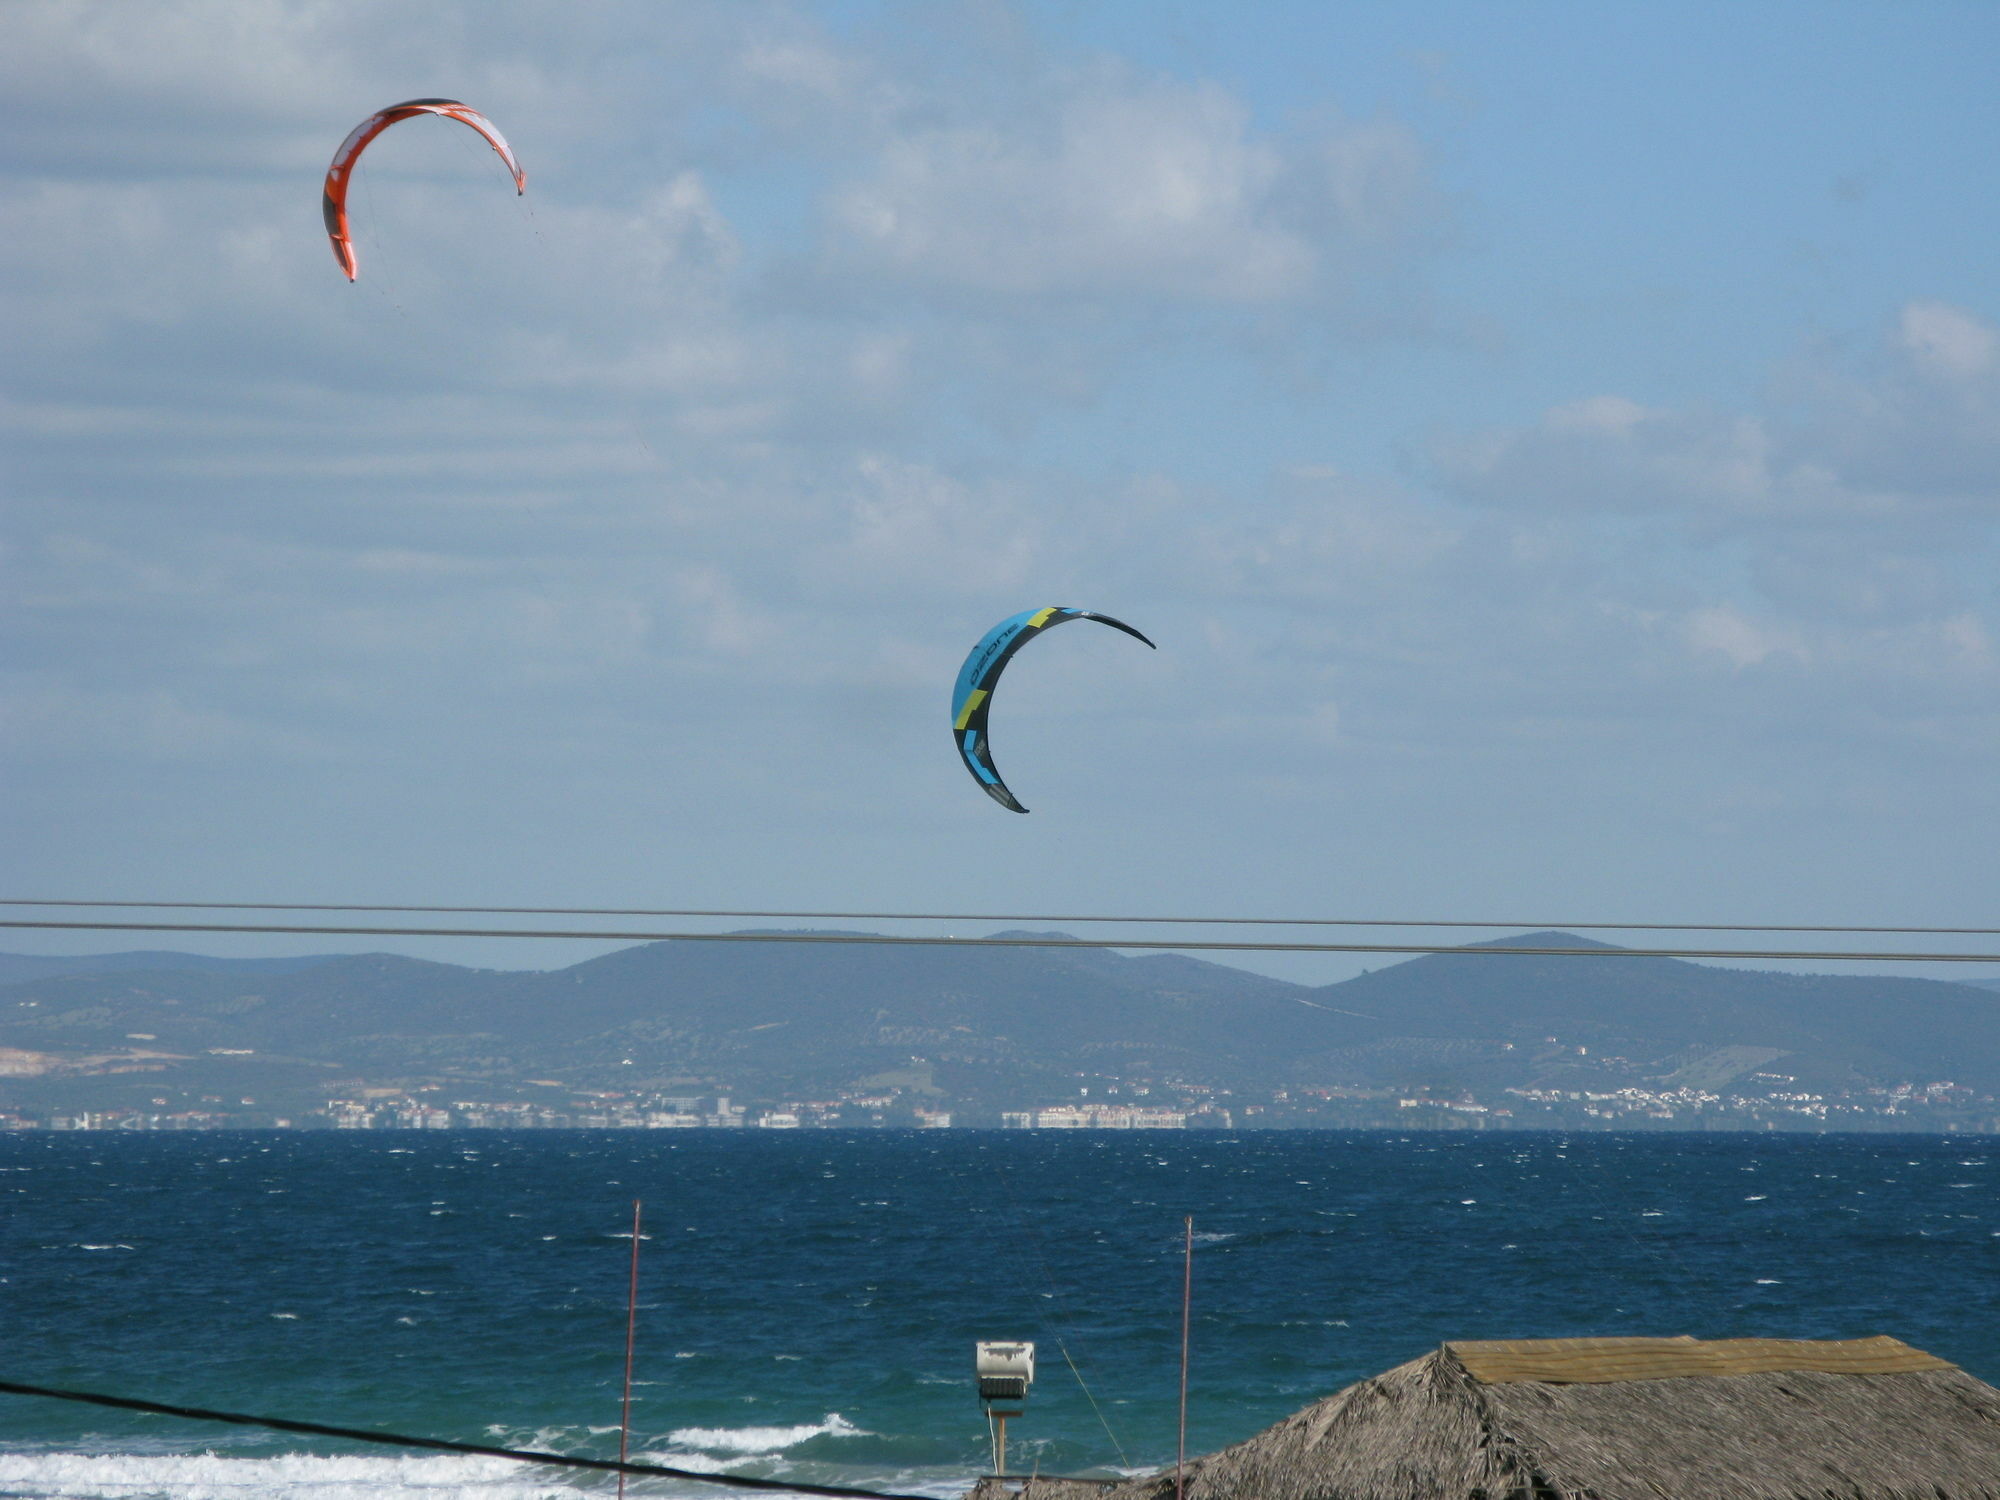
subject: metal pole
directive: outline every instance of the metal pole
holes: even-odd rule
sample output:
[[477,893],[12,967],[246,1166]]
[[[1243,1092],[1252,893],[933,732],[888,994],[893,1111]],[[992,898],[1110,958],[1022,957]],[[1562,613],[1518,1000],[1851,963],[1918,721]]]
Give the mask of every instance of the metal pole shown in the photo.
[[1006,1454],[1006,1426],[1009,1414],[1002,1412],[994,1413],[996,1425],[995,1450],[995,1467],[996,1477],[1004,1477],[1006,1470],[1005,1458]]
[[1176,1500],[1185,1500],[1185,1475],[1188,1375],[1191,1313],[1192,1253],[1192,1216],[1187,1216],[1184,1221],[1184,1278],[1179,1403],[1179,1429],[1175,1486]]
[[[627,1462],[630,1424],[630,1412],[634,1357],[640,1243],[641,1239],[641,1200],[634,1199],[633,1210],[623,1391],[620,1428],[619,1463]],[[623,1500],[626,1475],[621,1471],[618,1476],[617,1495]]]

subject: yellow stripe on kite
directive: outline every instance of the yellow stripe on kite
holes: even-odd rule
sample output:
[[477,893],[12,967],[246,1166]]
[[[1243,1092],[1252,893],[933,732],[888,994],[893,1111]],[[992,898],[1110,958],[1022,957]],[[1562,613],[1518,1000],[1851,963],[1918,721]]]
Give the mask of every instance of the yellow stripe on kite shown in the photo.
[[1059,612],[1059,607],[1047,607],[1035,613],[1026,623],[1024,629],[1038,629],[1046,625],[1051,617]]
[[955,724],[955,729],[962,731],[968,727],[969,721],[975,711],[988,696],[988,689],[975,689],[969,696]]

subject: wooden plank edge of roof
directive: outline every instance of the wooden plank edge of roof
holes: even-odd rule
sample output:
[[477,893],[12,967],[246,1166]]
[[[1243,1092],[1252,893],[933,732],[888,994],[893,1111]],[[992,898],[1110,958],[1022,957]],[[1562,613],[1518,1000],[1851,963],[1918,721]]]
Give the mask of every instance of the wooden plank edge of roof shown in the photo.
[[1449,1342],[1443,1347],[1481,1384],[1533,1383],[1575,1384],[1803,1371],[1842,1374],[1894,1374],[1957,1368],[1949,1362],[1886,1335],[1843,1341],[1752,1339],[1700,1341],[1685,1335],[1668,1338],[1599,1338]]

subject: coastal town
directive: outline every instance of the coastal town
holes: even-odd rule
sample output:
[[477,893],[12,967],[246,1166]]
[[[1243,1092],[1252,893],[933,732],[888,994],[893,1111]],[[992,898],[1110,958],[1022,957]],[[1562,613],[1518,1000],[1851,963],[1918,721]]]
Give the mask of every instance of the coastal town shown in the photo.
[[816,1099],[741,1100],[729,1094],[633,1093],[568,1088],[557,1080],[534,1080],[547,1100],[454,1098],[445,1085],[357,1087],[305,1110],[273,1111],[251,1096],[203,1096],[184,1105],[160,1095],[149,1108],[0,1110],[0,1131],[411,1130],[967,1129],[1038,1130],[1544,1130],[2000,1133],[2000,1101],[1948,1080],[1861,1087],[1841,1093],[1810,1090],[1784,1074],[1764,1073],[1731,1090],[1627,1086],[1605,1090],[1508,1087],[1482,1098],[1468,1091],[1341,1086],[1275,1090],[1260,1096],[1202,1084],[1092,1080],[1068,1100],[971,1107],[900,1088],[836,1092]]

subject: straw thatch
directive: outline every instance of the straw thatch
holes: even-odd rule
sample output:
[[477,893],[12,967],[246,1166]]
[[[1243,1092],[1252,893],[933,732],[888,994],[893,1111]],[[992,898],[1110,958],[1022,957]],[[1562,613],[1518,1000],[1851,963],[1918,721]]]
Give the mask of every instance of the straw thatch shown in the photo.
[[[1188,1461],[1187,1500],[1656,1500],[1666,1496],[1741,1500],[1957,1500],[1957,1496],[2000,1500],[2000,1391],[1954,1366],[1888,1338],[1832,1343],[1756,1340],[1702,1343],[1686,1338],[1456,1343],[1328,1397],[1240,1444]],[[1025,1500],[1174,1500],[1176,1475],[1171,1468],[1109,1487],[1049,1479],[1028,1485]],[[999,1500],[1021,1484],[988,1479],[970,1500]]]

